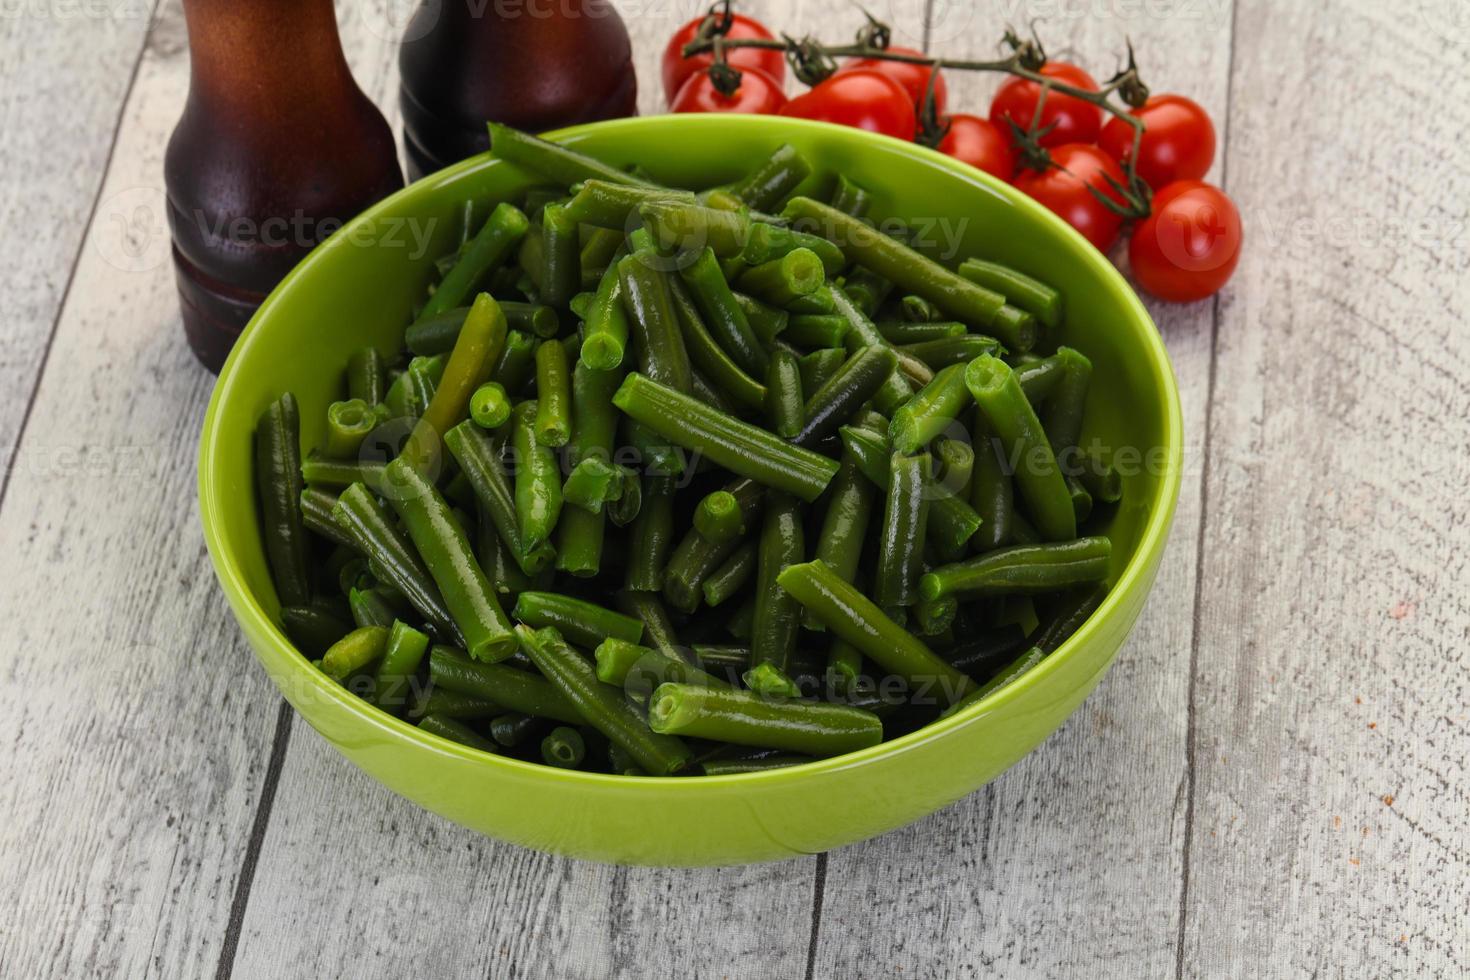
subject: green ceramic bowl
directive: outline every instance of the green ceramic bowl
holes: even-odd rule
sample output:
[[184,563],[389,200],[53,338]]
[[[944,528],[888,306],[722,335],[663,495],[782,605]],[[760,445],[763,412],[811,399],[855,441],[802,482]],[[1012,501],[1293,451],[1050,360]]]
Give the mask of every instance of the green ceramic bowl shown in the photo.
[[419,181],[358,217],[305,259],[265,301],[222,370],[205,420],[199,456],[200,517],[218,578],[257,658],[297,711],[347,758],[392,790],[454,821],[505,841],[579,858],[640,864],[713,865],[771,860],[823,851],[902,826],[972,792],[1029,753],[1073,712],[1104,674],[1140,612],[1162,557],[1179,490],[1181,419],[1175,382],[1164,346],[1144,307],[1110,262],[1053,215],[995,179],[924,148],[846,128],[767,116],[671,115],[594,124],[567,130],[555,137],[620,165],[641,164],[665,182],[694,186],[734,179],[789,141],[822,170],[843,172],[875,193],[875,215],[941,219],[963,254],[1001,260],[1060,287],[1070,312],[1064,340],[1088,353],[1095,366],[1085,438],[1137,450],[1142,461],[1125,476],[1126,497],[1107,530],[1114,544],[1113,590],[1097,615],[1040,666],[988,699],[913,734],[854,754],[767,773],[698,778],[634,778],[559,770],[471,751],[381,713],[314,670],[275,624],[277,608],[259,537],[251,476],[253,422],[269,401],[288,388],[300,398],[306,449],[321,440],[325,407],[338,396],[348,353],[366,343],[394,351],[434,258],[453,246],[462,201],[507,198],[529,184],[527,174],[484,155]]

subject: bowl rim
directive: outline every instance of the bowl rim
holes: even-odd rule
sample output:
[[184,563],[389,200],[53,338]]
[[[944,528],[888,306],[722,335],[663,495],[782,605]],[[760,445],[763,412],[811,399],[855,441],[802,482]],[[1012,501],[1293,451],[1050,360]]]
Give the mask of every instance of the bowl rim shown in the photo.
[[1151,559],[1165,549],[1182,485],[1183,421],[1176,376],[1162,337],[1137,293],[1113,264],[1060,217],[1000,179],[927,147],[844,126],[794,118],[732,114],[669,114],[606,120],[543,133],[545,139],[575,143],[587,135],[608,131],[686,127],[693,130],[751,128],[753,137],[765,139],[784,131],[809,129],[858,141],[884,153],[910,157],[1004,198],[1030,221],[1048,225],[1118,292],[1135,324],[1141,325],[1148,365],[1159,381],[1165,469],[1136,549],[1101,605],[1069,639],[1021,677],[963,709],[898,738],[853,752],[774,770],[693,778],[660,779],[562,769],[476,750],[432,734],[372,706],[314,668],[266,612],[247,584],[234,556],[228,553],[221,531],[226,488],[216,472],[223,408],[236,384],[237,369],[256,342],[259,326],[297,285],[338,248],[349,246],[352,229],[372,222],[428,188],[454,182],[466,174],[488,166],[512,166],[487,151],[419,179],[358,214],[296,265],[267,297],[242,332],[220,372],[205,414],[198,451],[198,504],[204,536],[216,576],[245,634],[269,637],[271,658],[310,687],[312,697],[335,701],[362,722],[417,747],[516,775],[552,780],[596,790],[644,788],[649,792],[696,793],[736,784],[756,788],[874,763],[909,752],[978,721],[1002,704],[1021,698],[1085,645],[1132,591],[1144,585]]

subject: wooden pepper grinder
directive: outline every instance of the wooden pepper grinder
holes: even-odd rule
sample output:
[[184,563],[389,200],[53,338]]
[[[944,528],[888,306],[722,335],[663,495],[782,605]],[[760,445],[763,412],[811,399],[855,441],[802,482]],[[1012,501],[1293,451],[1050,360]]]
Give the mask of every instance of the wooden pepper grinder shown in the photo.
[[165,176],[174,259],[185,331],[194,354],[210,369],[217,372],[238,335],[265,296],[307,252],[353,215],[404,185],[392,134],[383,116],[356,85],[342,51],[332,0],[183,0],[191,52],[191,81],[186,107],[166,149]]
[[565,0],[503,4],[474,0],[425,0],[408,23],[400,50],[401,90],[405,153],[413,180],[489,148],[486,121],[496,121],[534,132],[636,113],[637,88],[629,34],[609,0]]

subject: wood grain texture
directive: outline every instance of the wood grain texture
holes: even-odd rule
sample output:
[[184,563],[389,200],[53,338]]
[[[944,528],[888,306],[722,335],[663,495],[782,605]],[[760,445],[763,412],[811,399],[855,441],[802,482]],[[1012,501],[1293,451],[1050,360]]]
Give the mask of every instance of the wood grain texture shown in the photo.
[[[883,975],[1042,978],[1070,976],[1167,976],[1175,971],[1186,803],[1186,722],[1201,490],[1200,456],[1210,369],[1213,304],[1149,304],[1171,352],[1181,391],[1186,431],[1186,470],[1174,531],[1150,602],[1108,677],[1060,731],[1000,779],[961,802],[903,830],[829,855],[815,976],[863,976],[876,951],[857,937],[885,936],[876,958]],[[1125,36],[1132,36],[1148,80],[1158,90],[1185,89],[1217,118],[1225,118],[1231,20],[1150,14],[1137,7],[1130,16],[1040,22],[1037,27],[1056,50],[1070,38],[1078,60],[1103,78],[1111,73]],[[934,20],[932,53],[989,57],[1005,21],[968,4]],[[989,75],[950,73],[951,108],[984,116],[998,79]]]
[[1466,836],[1470,708],[1470,600],[1466,596],[1470,410],[1470,235],[1467,230],[1470,177],[1460,135],[1470,123],[1463,96],[1470,59],[1470,23],[1463,4],[1270,4],[1241,2],[1228,157],[1229,186],[1247,227],[1247,252],[1221,309],[1197,671],[1196,783],[1183,975],[1250,977],[1462,977],[1470,973],[1470,849]]
[[[233,970],[240,977],[351,972],[592,978],[663,976],[755,976],[799,980],[808,974],[817,858],[725,871],[611,868],[547,856],[485,839],[403,801],[355,770],[301,722],[296,723],[243,923]],[[680,0],[672,4],[620,5],[634,43],[640,82],[640,112],[664,112],[657,61],[671,32],[705,6]],[[829,20],[855,27],[860,16],[842,0],[780,4],[773,1],[741,8],[797,32],[822,29]],[[395,98],[395,72],[353,61],[359,79],[381,78],[384,88],[367,90],[383,106]],[[907,30],[922,32],[921,4],[910,4]],[[292,924],[310,919],[321,926],[305,932]]]
[[152,2],[112,5],[73,5],[69,15],[57,4],[12,3],[0,8],[0,146],[0,254],[6,259],[0,271],[0,294],[5,296],[5,315],[0,327],[0,443],[4,472],[10,469],[28,405],[103,178],[119,118],[147,32]]
[[[161,228],[163,142],[181,108],[187,63],[179,11],[170,5],[151,34],[100,197],[125,203],[125,212],[102,207],[89,229],[0,515],[0,545],[7,569],[0,607],[10,637],[0,651],[0,734],[12,762],[1,781],[0,897],[8,927],[0,931],[0,972],[13,977],[146,976],[197,977],[212,973],[264,769],[278,701],[246,650],[213,579],[197,522],[194,463],[198,427],[212,382],[182,342],[166,239],[148,235]],[[124,229],[107,218],[121,212],[132,218]]]

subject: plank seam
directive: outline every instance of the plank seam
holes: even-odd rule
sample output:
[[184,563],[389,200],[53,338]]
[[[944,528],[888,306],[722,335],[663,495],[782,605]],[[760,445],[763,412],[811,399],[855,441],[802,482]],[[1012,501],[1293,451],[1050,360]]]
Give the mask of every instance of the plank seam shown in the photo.
[[60,324],[66,310],[78,269],[100,206],[102,197],[120,138],[122,126],[137,79],[152,36],[152,24],[156,22],[159,0],[155,0],[150,16],[150,26],[141,39],[125,89],[120,100],[110,143],[101,168],[95,194],[82,227],[82,235],[68,273],[43,349],[32,387],[16,433],[10,457],[0,477],[0,509],[4,505],[23,441],[41,388]]
[[814,883],[812,915],[812,921],[805,974],[805,980],[813,980],[817,953],[819,948],[820,928],[824,902],[824,891],[827,872],[828,854],[824,852],[817,855]]
[[293,714],[289,704],[283,699],[279,706],[271,751],[234,894],[216,972],[216,980],[231,980],[245,914],[248,906],[256,870],[272,811],[277,788],[289,745]]
[[[1210,362],[1207,385],[1200,485],[1200,518],[1196,544],[1195,592],[1193,604],[1186,714],[1186,807],[1182,848],[1178,931],[1176,941],[1176,980],[1184,980],[1196,790],[1197,718],[1196,700],[1203,598],[1204,560],[1209,513],[1212,468],[1213,422],[1217,386],[1220,301],[1218,292],[1212,299]],[[1227,62],[1227,85],[1221,149],[1220,186],[1226,186],[1228,173],[1228,151],[1235,68],[1238,9],[1237,3],[1232,5],[1230,46]]]

